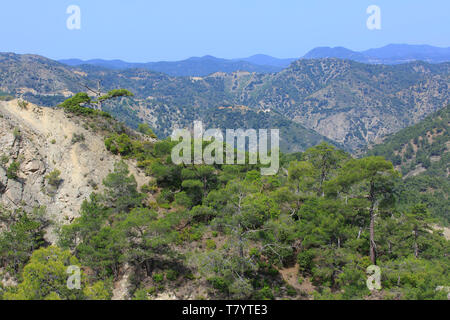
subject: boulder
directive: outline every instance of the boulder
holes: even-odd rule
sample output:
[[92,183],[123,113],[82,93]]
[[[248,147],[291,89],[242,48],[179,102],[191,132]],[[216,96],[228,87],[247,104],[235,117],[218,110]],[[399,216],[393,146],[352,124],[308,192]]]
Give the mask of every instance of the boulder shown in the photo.
[[33,173],[38,171],[42,168],[42,164],[40,160],[34,159],[25,164],[22,169],[24,173]]
[[23,187],[21,183],[15,180],[8,180],[7,189],[5,193],[6,199],[8,199],[13,203],[16,205],[19,205],[22,199]]

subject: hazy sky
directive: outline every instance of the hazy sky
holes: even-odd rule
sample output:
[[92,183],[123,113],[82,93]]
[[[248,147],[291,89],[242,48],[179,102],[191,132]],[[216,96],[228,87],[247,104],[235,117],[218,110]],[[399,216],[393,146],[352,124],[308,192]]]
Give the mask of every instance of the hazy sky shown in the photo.
[[[184,59],[193,56],[212,55],[225,58],[237,58],[262,53],[282,58],[300,57],[313,48],[319,46],[342,46],[355,50],[362,50],[392,43],[427,44],[444,47],[450,46],[450,0],[248,0],[42,0],[2,0],[0,8],[0,52],[32,53],[39,54],[55,59],[70,58],[88,59],[92,58],[119,59],[136,62]],[[369,16],[366,12],[368,5],[378,5],[381,10],[381,30],[368,30],[366,23]],[[77,5],[81,10],[81,30],[68,30],[66,22],[70,15],[65,12],[69,5]]]

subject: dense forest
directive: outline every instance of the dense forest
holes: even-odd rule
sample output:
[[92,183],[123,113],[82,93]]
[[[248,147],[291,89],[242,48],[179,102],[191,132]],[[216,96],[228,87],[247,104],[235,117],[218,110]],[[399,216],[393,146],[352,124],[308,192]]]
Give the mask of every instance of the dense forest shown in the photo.
[[[389,142],[362,158],[355,158],[325,142],[298,153],[280,154],[280,170],[276,176],[261,176],[259,165],[173,165],[170,152],[176,143],[169,140],[155,141],[153,132],[148,125],[140,125],[137,133],[116,122],[105,113],[80,106],[80,101],[69,100],[61,106],[70,114],[75,114],[105,137],[105,146],[112,153],[126,159],[133,159],[148,174],[148,183],[140,189],[124,161],[117,162],[114,170],[103,181],[103,187],[83,203],[77,219],[59,228],[57,245],[50,245],[44,241],[44,232],[52,222],[45,214],[45,207],[29,212],[20,209],[13,212],[0,207],[0,222],[4,227],[0,237],[0,263],[17,281],[17,286],[0,288],[0,298],[5,299],[111,299],[114,282],[125,269],[130,270],[128,291],[130,298],[138,300],[151,299],[164,292],[188,287],[194,293],[199,287],[207,290],[191,298],[242,299],[447,299],[447,291],[437,289],[450,284],[450,244],[436,227],[437,219],[421,196],[405,202],[402,198],[411,184],[393,166],[417,164],[421,156],[391,159],[395,141]],[[71,265],[82,266],[80,289],[71,290],[66,287],[67,269]],[[381,267],[381,290],[370,291],[367,286],[367,268],[372,265]],[[287,270],[295,270],[296,279],[289,282],[284,275]],[[428,149],[434,156],[432,143]]]
[[370,149],[367,154],[381,156],[392,162],[397,169],[402,173],[404,180],[399,204],[403,207],[409,206],[418,201],[427,205],[433,215],[439,218],[443,224],[450,224],[450,216],[448,212],[450,206],[450,201],[448,197],[450,190],[449,172],[450,156],[450,135],[449,131],[450,115],[450,105],[432,114],[416,125],[404,129],[393,135],[387,137],[382,144],[377,145]]

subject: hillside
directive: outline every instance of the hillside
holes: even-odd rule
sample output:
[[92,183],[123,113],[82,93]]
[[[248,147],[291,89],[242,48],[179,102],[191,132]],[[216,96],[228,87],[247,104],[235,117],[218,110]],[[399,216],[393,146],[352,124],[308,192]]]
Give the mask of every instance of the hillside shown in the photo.
[[[55,224],[49,231],[47,241],[54,243],[56,235],[52,232],[59,225],[67,223],[78,216],[81,204],[93,191],[102,189],[102,181],[113,168],[119,157],[110,154],[105,147],[102,128],[115,127],[115,121],[111,119],[105,119],[94,124],[79,117],[74,117],[69,114],[65,114],[63,110],[44,108],[31,104],[19,106],[17,99],[7,102],[0,102],[0,204],[9,209],[22,208],[30,212],[37,207],[44,207],[48,216],[52,218]],[[130,170],[135,174],[139,187],[148,181],[134,164],[129,162]],[[60,171],[55,185],[49,183],[48,174]]]
[[447,106],[415,125],[402,130],[395,134],[385,138],[382,143],[374,146],[366,154],[371,155],[380,155],[393,162],[397,169],[402,173],[405,184],[402,190],[400,199],[406,205],[410,204],[419,200],[425,203],[430,207],[434,214],[446,223],[450,223],[450,216],[449,212],[450,204],[449,196],[450,192],[450,182],[449,178],[450,170],[450,134],[449,130],[450,120],[450,106]]
[[435,65],[418,62],[395,66],[369,65],[345,60],[331,59],[321,60],[299,60],[286,69],[274,75],[267,75],[250,79],[236,93],[244,104],[278,111],[285,116],[297,122],[355,150],[385,135],[418,122],[428,114],[439,109],[449,103],[450,63]]
[[[356,159],[326,143],[308,149],[304,154],[280,155],[280,170],[272,176],[261,176],[262,165],[208,165],[174,164],[171,160],[172,141],[154,140],[148,128],[139,128],[139,133],[126,127],[107,114],[82,106],[71,99],[60,108],[42,108],[17,99],[0,103],[0,284],[0,299],[11,300],[65,299],[72,300],[225,299],[446,299],[447,293],[435,289],[448,281],[449,260],[441,254],[448,251],[449,242],[441,230],[436,230],[427,210],[418,203],[404,208],[398,207],[391,195],[394,187],[404,184],[390,162],[378,157]],[[374,295],[366,287],[366,266],[375,263],[385,270],[381,290]],[[68,290],[66,270],[69,264],[79,266],[83,276],[78,290]],[[235,118],[239,116],[239,110],[230,110]]]
[[[449,104],[450,63],[432,64],[417,62],[392,66],[363,64],[346,60],[331,59],[301,60],[292,63],[290,67],[276,74],[261,74],[245,72],[227,73],[218,73],[205,77],[172,77],[142,69],[113,70],[91,66],[82,66],[70,68],[43,58],[26,62],[26,57],[3,55],[0,83],[0,91],[18,95],[25,91],[24,98],[36,103],[55,105],[57,100],[54,95],[59,94],[59,102],[63,100],[63,95],[84,90],[82,83],[95,87],[100,80],[105,91],[118,88],[129,88],[135,95],[135,100],[127,103],[128,107],[122,106],[116,107],[113,114],[135,126],[143,114],[153,114],[154,119],[166,119],[161,122],[153,120],[155,132],[166,134],[178,123],[183,123],[211,108],[216,109],[223,106],[238,106],[243,105],[255,110],[274,111],[290,121],[294,121],[354,151],[384,136],[416,123],[429,114]],[[11,70],[21,70],[19,80],[11,81]],[[55,98],[49,102],[49,97]]]

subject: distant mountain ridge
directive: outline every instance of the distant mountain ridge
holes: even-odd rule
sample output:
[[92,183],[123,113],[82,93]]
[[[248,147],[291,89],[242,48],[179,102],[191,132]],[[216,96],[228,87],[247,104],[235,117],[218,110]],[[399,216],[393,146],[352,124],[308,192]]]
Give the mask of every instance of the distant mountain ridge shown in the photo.
[[281,59],[262,54],[257,54],[246,58],[228,59],[219,58],[209,55],[201,57],[193,57],[179,61],[166,61],[142,63],[127,62],[122,60],[113,60],[93,59],[89,60],[71,59],[58,60],[62,63],[71,66],[91,65],[116,70],[121,70],[138,68],[158,72],[164,73],[171,76],[206,76],[218,72],[232,73],[238,71],[243,71],[261,73],[273,73],[278,72],[290,66],[290,64],[299,59],[314,59],[333,58],[344,59],[369,64],[385,64],[390,65],[406,63],[414,61],[422,61],[430,63],[440,63],[450,61],[450,48],[443,48],[426,45],[415,45],[391,44],[381,48],[371,49],[360,52],[355,51],[342,47],[318,47],[310,51],[301,58],[291,58]]
[[133,69],[137,68],[150,70],[151,71],[164,73],[171,76],[206,76],[213,73],[220,72],[224,72],[229,73],[239,71],[243,71],[261,73],[272,73],[280,71],[289,65],[295,59],[279,59],[262,55],[258,55],[247,58],[230,60],[218,58],[208,55],[201,57],[192,57],[185,60],[172,62],[168,61],[141,63],[132,63],[119,60],[109,60],[95,59],[86,61],[75,59],[60,60],[58,61],[69,66],[92,65],[117,70]]
[[375,64],[400,64],[415,61],[422,61],[430,63],[440,63],[450,61],[450,48],[443,48],[426,45],[417,45],[391,44],[380,48],[367,50],[360,52],[354,51],[341,47],[322,47],[316,48],[307,53],[303,58],[308,59],[333,58],[346,59],[364,63]]
[[[173,77],[143,69],[113,70],[90,65],[72,67],[35,55],[0,54],[0,91],[41,105],[54,106],[75,93],[86,90],[83,84],[94,86],[100,81],[104,91],[125,87],[135,94],[136,101],[127,101],[117,104],[107,111],[134,127],[142,120],[148,122],[160,137],[167,136],[175,126],[184,126],[196,119],[202,119],[208,110],[218,110],[222,107],[233,107],[244,106],[256,111],[267,112],[273,116],[267,123],[279,123],[275,116],[275,112],[287,119],[345,146],[347,150],[355,151],[384,136],[416,123],[425,117],[450,103],[450,63],[434,64],[415,62],[398,65],[365,64],[343,59],[304,59],[294,62],[281,72],[265,74],[244,72],[226,73],[215,73],[205,77]],[[242,116],[247,120],[260,118],[248,112],[242,115],[235,114],[225,114],[222,123],[229,124],[228,120]]]

